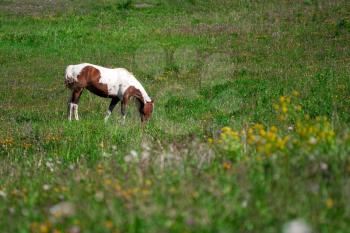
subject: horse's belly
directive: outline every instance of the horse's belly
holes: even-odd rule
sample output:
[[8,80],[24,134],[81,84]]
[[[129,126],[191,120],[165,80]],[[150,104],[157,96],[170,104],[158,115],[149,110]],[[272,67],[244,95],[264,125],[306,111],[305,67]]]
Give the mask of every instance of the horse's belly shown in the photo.
[[107,98],[112,96],[109,96],[108,92],[106,92],[103,88],[92,85],[88,86],[85,88],[87,89],[91,92],[101,97]]
[[108,94],[111,96],[116,96],[118,93],[118,86],[115,84],[111,83],[107,83],[108,90]]

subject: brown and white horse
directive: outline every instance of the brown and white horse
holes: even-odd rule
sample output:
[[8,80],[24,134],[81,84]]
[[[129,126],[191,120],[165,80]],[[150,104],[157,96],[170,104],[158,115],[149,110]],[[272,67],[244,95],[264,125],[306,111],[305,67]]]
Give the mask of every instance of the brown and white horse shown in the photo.
[[135,97],[139,104],[139,110],[142,124],[143,123],[148,120],[152,115],[154,103],[149,96],[139,81],[134,76],[134,75],[124,68],[119,68],[111,69],[87,63],[82,63],[84,64],[70,65],[66,68],[65,79],[65,85],[73,91],[69,103],[68,110],[69,112],[68,119],[72,120],[73,113],[75,120],[79,120],[78,111],[78,104],[80,96],[85,88],[91,92],[101,97],[111,98],[111,102],[108,109],[105,119],[106,122],[119,101],[121,101],[121,111],[123,118],[123,123],[125,122],[126,110],[128,103],[130,97]]

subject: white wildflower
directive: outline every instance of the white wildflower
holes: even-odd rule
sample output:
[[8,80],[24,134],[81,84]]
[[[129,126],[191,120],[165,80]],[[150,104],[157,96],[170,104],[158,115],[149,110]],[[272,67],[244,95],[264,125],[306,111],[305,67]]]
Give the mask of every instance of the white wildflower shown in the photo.
[[244,201],[243,200],[241,204],[242,208],[246,208],[248,206],[248,202],[249,201],[245,200]]
[[4,191],[0,190],[0,197],[6,198],[7,195]]
[[51,187],[50,185],[46,184],[44,184],[42,188],[43,188],[44,191],[48,191]]
[[29,210],[24,208],[24,209],[21,210],[22,215],[24,216],[28,216],[29,214]]
[[69,202],[61,202],[57,204],[51,207],[50,206],[49,212],[53,218],[67,217],[71,216],[75,214],[75,208],[73,204]]
[[133,151],[130,151],[130,153],[124,157],[124,161],[128,163],[131,162],[135,161],[135,163],[138,159],[138,155],[136,151],[135,150],[131,150]]
[[328,170],[328,166],[327,163],[322,162],[321,164],[320,162],[320,166],[321,170],[325,171]]
[[135,150],[131,150],[133,151],[130,151],[130,155],[134,158],[137,158],[138,154]]
[[50,158],[49,161],[48,160],[45,164],[48,169],[52,172],[54,171],[54,163],[50,161],[52,160]]
[[283,233],[311,233],[311,229],[307,223],[303,220],[301,219],[298,219],[291,221],[287,223],[283,226]]
[[102,201],[103,201],[104,197],[104,193],[101,191],[99,191],[95,193],[95,200],[99,202]]
[[15,214],[16,211],[14,207],[10,207],[8,210],[10,214]]
[[76,225],[75,225],[71,227],[70,227],[68,231],[70,233],[80,233],[80,227]]
[[313,145],[315,145],[317,143],[317,139],[315,137],[311,137],[309,140],[309,143]]

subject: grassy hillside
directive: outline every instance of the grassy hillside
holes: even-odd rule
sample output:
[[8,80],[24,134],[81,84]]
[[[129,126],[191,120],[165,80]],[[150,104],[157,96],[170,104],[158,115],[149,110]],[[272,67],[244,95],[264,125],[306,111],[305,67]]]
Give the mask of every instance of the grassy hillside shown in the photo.
[[[299,1],[237,1],[161,0],[139,1],[117,0],[86,1],[0,0],[0,232],[269,232],[295,232],[290,230],[294,224],[303,225],[306,232],[349,232],[350,223],[350,136],[349,132],[350,114],[350,3],[344,0],[324,1],[309,0]],[[67,122],[67,100],[70,94],[64,86],[64,73],[66,65],[87,62],[109,67],[124,67],[132,71],[155,101],[155,111],[152,119],[142,132],[135,107],[129,107],[126,125],[120,124],[119,105],[108,123],[102,121],[110,101],[84,91],[79,106],[80,122]]]

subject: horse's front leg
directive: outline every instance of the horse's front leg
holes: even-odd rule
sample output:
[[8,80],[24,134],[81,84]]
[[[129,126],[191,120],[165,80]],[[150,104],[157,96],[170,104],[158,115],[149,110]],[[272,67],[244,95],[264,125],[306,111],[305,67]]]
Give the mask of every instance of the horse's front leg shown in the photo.
[[78,105],[80,97],[83,91],[83,88],[78,88],[73,90],[69,104],[69,111],[68,120],[71,121],[73,113],[74,113],[74,116],[75,120],[79,120],[78,111]]
[[119,101],[119,98],[117,97],[113,97],[110,104],[105,117],[104,119],[106,123],[112,113],[113,111],[113,110]]
[[123,126],[125,123],[126,116],[127,110],[128,98],[123,98],[121,105],[122,122]]

